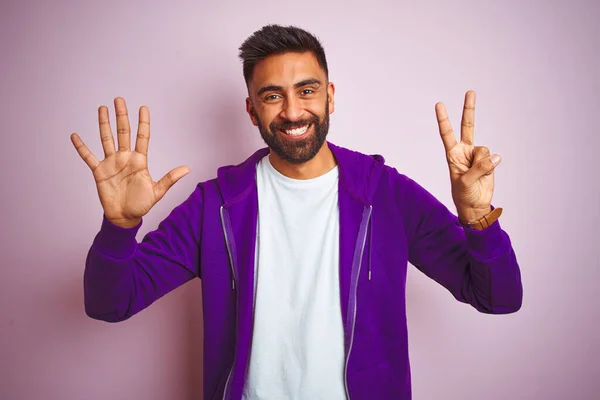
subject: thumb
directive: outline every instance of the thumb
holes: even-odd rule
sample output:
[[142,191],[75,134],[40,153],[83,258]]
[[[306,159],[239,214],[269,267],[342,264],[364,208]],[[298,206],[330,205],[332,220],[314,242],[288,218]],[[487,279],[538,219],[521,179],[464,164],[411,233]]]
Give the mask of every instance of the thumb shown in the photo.
[[501,157],[497,154],[493,155],[482,159],[471,167],[468,171],[463,174],[462,179],[465,186],[469,187],[473,185],[482,177],[486,175],[491,175],[497,165],[501,162]]
[[158,181],[154,188],[154,192],[156,200],[159,201],[174,184],[180,179],[186,175],[190,172],[189,168],[185,166],[181,166],[174,169],[170,171],[162,178]]

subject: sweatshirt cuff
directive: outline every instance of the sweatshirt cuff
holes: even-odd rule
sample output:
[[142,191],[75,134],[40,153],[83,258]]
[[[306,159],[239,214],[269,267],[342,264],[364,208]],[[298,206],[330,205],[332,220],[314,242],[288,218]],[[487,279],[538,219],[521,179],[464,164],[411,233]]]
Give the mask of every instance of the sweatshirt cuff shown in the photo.
[[510,242],[507,235],[501,228],[499,221],[498,219],[490,226],[482,230],[477,230],[466,227],[464,229],[468,244],[471,251],[474,256],[479,259],[493,259],[505,253],[510,246]]
[[136,235],[142,224],[142,220],[137,226],[130,228],[124,228],[111,223],[104,214],[103,217],[101,228],[94,241],[94,247],[100,254],[115,259],[125,259],[133,255],[137,246]]

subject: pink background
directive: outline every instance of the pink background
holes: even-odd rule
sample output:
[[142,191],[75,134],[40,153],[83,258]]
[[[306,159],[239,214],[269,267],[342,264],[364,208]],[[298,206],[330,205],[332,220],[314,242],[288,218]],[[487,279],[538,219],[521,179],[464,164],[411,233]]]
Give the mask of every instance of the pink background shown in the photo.
[[508,316],[487,316],[455,301],[447,291],[411,267],[408,292],[410,344],[415,399],[597,399],[600,394],[600,349],[598,338],[600,261],[598,168],[600,89],[600,3],[596,1],[530,1],[388,2],[375,0],[339,3],[323,1],[285,2],[173,2],[156,5],[140,1],[65,2],[3,1],[0,10],[1,97],[0,188],[0,398],[8,400],[201,399],[202,339],[200,282],[196,280],[175,291],[129,321],[113,325],[88,319],[83,310],[82,275],[86,253],[101,223],[101,210],[91,174],[72,147],[68,134],[78,132],[98,156],[102,155],[96,120],[97,107],[123,95],[135,117],[140,105],[148,104],[153,118],[149,165],[156,180],[174,166],[188,165],[192,171],[148,215],[138,238],[150,230],[193,190],[196,182],[213,177],[218,166],[241,161],[264,143],[244,112],[245,89],[236,47],[252,32],[267,23],[296,24],[314,32],[323,40],[337,93],[329,140],[363,152],[383,154],[390,164],[417,180],[453,210],[448,175],[433,108],[436,101],[445,101],[454,125],[458,129],[464,91],[474,88],[478,93],[475,140],[504,157],[497,171],[494,204],[505,208],[501,224],[510,233],[522,268],[525,293],[523,310]]

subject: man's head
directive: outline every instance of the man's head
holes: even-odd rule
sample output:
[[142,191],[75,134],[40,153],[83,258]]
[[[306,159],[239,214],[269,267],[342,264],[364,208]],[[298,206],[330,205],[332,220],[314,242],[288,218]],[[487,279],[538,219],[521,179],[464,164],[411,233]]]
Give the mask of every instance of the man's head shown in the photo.
[[329,114],[334,111],[334,86],[328,79],[328,70],[324,50],[317,38],[304,30],[294,27],[284,27],[276,25],[269,25],[253,33],[240,47],[240,57],[243,61],[243,69],[248,91],[246,102],[246,109],[252,121],[258,128],[264,140],[274,153],[282,159],[291,163],[303,163],[313,158],[321,148],[326,138],[329,127]]

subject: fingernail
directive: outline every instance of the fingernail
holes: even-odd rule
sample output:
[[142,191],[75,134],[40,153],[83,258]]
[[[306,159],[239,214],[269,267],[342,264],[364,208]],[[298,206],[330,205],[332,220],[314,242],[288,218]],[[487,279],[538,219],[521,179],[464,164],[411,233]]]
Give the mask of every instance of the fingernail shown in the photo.
[[501,157],[499,155],[495,154],[491,156],[491,160],[492,162],[495,166],[499,164],[501,160]]

